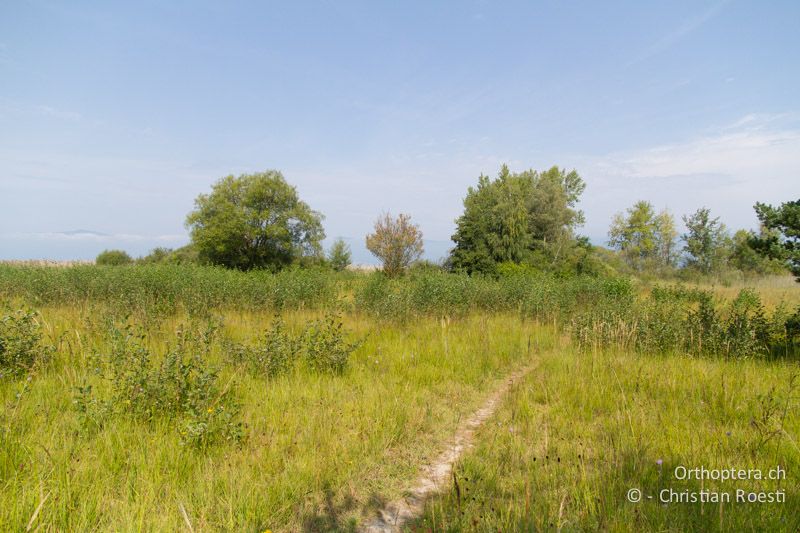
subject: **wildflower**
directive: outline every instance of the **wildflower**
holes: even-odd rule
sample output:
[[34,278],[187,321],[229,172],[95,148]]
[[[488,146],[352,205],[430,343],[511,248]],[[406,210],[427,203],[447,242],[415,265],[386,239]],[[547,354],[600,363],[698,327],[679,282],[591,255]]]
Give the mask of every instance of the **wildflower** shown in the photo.
[[662,459],[658,459],[656,462],[656,463],[659,467],[663,464],[663,460]]

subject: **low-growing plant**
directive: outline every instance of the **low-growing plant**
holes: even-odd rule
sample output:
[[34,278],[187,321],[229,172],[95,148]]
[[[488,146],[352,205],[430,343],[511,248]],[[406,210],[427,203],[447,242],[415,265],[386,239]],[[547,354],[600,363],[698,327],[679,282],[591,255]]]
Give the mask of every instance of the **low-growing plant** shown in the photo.
[[756,395],[752,403],[752,415],[750,424],[754,431],[755,435],[751,445],[753,452],[757,452],[772,440],[779,441],[786,435],[785,426],[789,417],[796,413],[798,396],[797,391],[800,386],[800,374],[796,371],[789,375],[787,386],[783,388],[779,388],[773,385],[768,392]]
[[0,318],[0,378],[8,376],[18,377],[33,370],[36,366],[44,363],[52,356],[53,347],[44,344],[37,313],[30,310],[18,310]]
[[330,312],[322,319],[314,322],[310,325],[305,333],[303,341],[303,348],[306,361],[311,370],[325,373],[340,374],[346,371],[351,353],[360,346],[362,341],[347,341],[340,316],[335,312]]
[[131,416],[148,423],[158,419],[174,421],[180,432],[182,443],[202,447],[221,441],[239,441],[243,438],[242,425],[237,420],[239,409],[229,386],[220,389],[217,372],[207,362],[215,326],[211,325],[203,333],[180,327],[177,333],[175,346],[160,358],[146,347],[145,336],[129,325],[121,328],[113,327],[110,333],[111,349],[107,356],[98,358],[98,371],[109,383],[107,396],[101,398],[95,397],[91,384],[80,387],[74,403],[84,421],[101,427],[108,416]]
[[280,316],[276,315],[269,330],[265,332],[256,344],[252,345],[237,344],[229,343],[227,349],[234,363],[245,365],[250,373],[259,377],[272,378],[289,372],[296,364],[301,347],[301,339],[290,334]]

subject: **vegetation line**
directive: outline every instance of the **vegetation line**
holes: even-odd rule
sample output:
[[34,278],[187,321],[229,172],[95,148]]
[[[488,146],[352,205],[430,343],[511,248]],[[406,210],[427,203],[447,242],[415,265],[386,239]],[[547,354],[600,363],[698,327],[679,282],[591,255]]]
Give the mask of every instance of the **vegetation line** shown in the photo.
[[377,511],[377,517],[362,526],[361,531],[365,533],[376,533],[401,531],[404,525],[422,515],[426,499],[435,493],[442,491],[452,478],[454,465],[473,444],[475,432],[494,414],[500,402],[514,385],[537,367],[537,361],[521,368],[504,378],[502,385],[493,391],[480,408],[458,426],[455,433],[434,461],[424,466],[421,474],[403,497],[392,502]]

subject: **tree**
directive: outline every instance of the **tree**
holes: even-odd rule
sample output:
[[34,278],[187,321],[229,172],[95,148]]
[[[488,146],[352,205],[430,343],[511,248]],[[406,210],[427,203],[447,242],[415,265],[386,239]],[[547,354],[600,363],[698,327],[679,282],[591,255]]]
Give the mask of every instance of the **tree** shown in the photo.
[[765,257],[759,254],[757,250],[753,248],[752,242],[757,239],[765,239],[771,237],[770,233],[778,233],[767,229],[762,226],[759,234],[757,235],[753,232],[742,229],[738,230],[733,236],[731,253],[728,261],[731,266],[745,273],[749,273],[762,275],[769,274],[777,274],[785,270],[785,264],[776,259]]
[[614,217],[609,232],[609,245],[614,248],[619,249],[630,265],[640,270],[644,268],[645,261],[655,256],[657,250],[655,231],[655,213],[651,204],[646,201],[640,201],[627,210],[627,217],[618,212]]
[[451,268],[468,272],[494,273],[501,262],[539,264],[538,254],[553,264],[562,259],[567,248],[574,245],[573,229],[583,223],[583,214],[575,207],[586,185],[576,171],[567,172],[556,167],[542,172],[528,170],[521,173],[511,173],[505,164],[494,181],[481,174],[477,187],[470,187],[464,200],[464,213],[456,221],[457,227],[452,239],[456,244],[449,258]]
[[677,233],[672,215],[666,210],[656,213],[651,203],[646,201],[639,201],[627,210],[627,215],[618,212],[614,217],[609,230],[609,245],[620,251],[628,264],[640,271],[650,266],[673,266],[676,259],[675,244]]
[[414,261],[420,258],[424,250],[422,238],[422,233],[417,225],[411,223],[409,214],[400,214],[396,219],[387,213],[377,219],[374,226],[374,233],[366,236],[366,248],[383,262],[383,271],[390,276],[395,276],[401,273]]
[[342,239],[340,238],[335,240],[329,251],[329,257],[328,257],[330,264],[335,271],[344,271],[351,263],[351,251],[350,246]]
[[267,172],[224,177],[213,185],[211,194],[200,194],[195,201],[195,209],[187,216],[186,225],[190,229],[192,241],[202,261],[244,270],[255,268],[280,268],[302,257],[321,256],[322,250],[320,242],[324,237],[321,214],[312,210],[307,204],[299,199],[296,189],[287,183],[280,172],[272,170]]
[[678,235],[674,218],[670,212],[665,209],[658,214],[655,219],[656,254],[660,263],[665,266],[670,267],[674,266],[677,261],[679,253],[676,249],[676,242]]
[[138,259],[137,262],[141,264],[150,264],[165,263],[173,252],[173,250],[169,248],[163,247],[156,247],[147,255]]
[[682,238],[685,243],[684,250],[688,255],[686,262],[687,266],[696,268],[706,275],[715,271],[725,262],[730,243],[726,227],[716,218],[711,218],[709,208],[699,208],[694,214],[688,216],[684,215],[683,219],[688,231]]
[[770,205],[757,202],[754,208],[762,225],[766,228],[767,232],[758,237],[754,237],[751,241],[751,245],[762,255],[769,258],[778,260],[788,265],[790,270],[795,276],[797,281],[800,282],[800,199],[793,201],[785,202],[776,208]]
[[97,265],[116,266],[131,264],[133,261],[132,257],[127,252],[120,250],[106,250],[97,255],[95,262]]

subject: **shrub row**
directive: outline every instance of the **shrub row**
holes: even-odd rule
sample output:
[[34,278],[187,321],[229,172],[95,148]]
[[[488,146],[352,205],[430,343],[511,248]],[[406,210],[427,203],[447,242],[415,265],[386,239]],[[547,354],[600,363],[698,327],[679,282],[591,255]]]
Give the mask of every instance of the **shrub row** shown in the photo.
[[392,280],[378,274],[372,276],[356,289],[355,308],[381,318],[402,319],[417,315],[458,315],[477,310],[493,312],[500,311],[520,312],[526,317],[541,320],[568,317],[577,310],[603,301],[612,303],[633,300],[634,288],[629,280],[621,278],[596,278],[584,276],[562,279],[545,275],[519,274],[506,276],[496,279],[432,271],[411,274],[403,279]]
[[266,271],[243,272],[216,267],[207,267],[192,265],[147,265],[120,267],[83,265],[64,268],[0,265],[0,295],[22,298],[34,306],[49,305],[76,305],[98,303],[133,312],[148,314],[164,314],[183,309],[191,313],[202,313],[215,308],[271,308],[275,309],[290,308],[317,307],[330,303],[336,298],[335,277],[329,272],[312,269],[294,269],[273,273]]
[[447,273],[437,269],[420,269],[400,279],[390,279],[378,272],[367,275],[311,269],[290,269],[275,273],[264,271],[245,272],[193,265],[142,265],[122,267],[102,267],[87,265],[59,268],[0,265],[0,296],[21,298],[31,305],[75,305],[100,304],[139,315],[160,316],[182,309],[194,314],[221,308],[255,309],[312,308],[329,308],[342,297],[351,302],[351,309],[387,319],[403,319],[416,315],[457,315],[477,310],[490,311],[519,311],[532,318],[548,318],[568,315],[578,308],[601,299],[630,299],[634,295],[631,283],[624,279],[581,277],[562,279],[547,275],[524,272],[511,273],[498,279]]
[[727,358],[743,358],[787,355],[793,351],[796,333],[791,326],[792,320],[784,307],[779,307],[771,314],[767,313],[755,291],[744,288],[729,305],[716,305],[710,292],[677,288],[655,289],[651,298],[610,305],[599,304],[576,314],[570,322],[571,335],[578,346],[585,350],[612,347],[621,350],[633,350],[643,353],[678,353]]
[[280,317],[276,316],[271,326],[255,344],[226,343],[225,350],[235,364],[244,365],[255,377],[271,378],[288,373],[303,360],[311,371],[334,374],[341,374],[347,369],[350,354],[360,345],[361,341],[350,341],[338,314],[329,311],[323,319],[309,322],[300,335],[291,335]]

